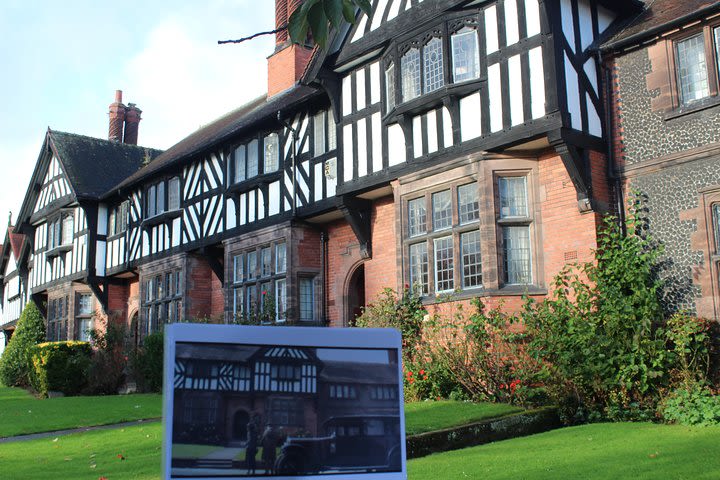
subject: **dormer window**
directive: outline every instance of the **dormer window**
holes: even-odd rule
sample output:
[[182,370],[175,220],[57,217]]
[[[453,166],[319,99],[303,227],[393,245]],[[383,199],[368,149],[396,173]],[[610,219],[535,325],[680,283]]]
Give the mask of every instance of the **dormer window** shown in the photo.
[[451,36],[453,70],[453,82],[457,83],[465,81],[479,78],[479,64],[478,41],[477,31],[473,28],[465,27],[460,30]]
[[[476,16],[469,16],[465,18],[456,19],[434,26],[431,31],[425,32],[416,38],[390,48],[389,53],[384,60],[385,70],[384,74],[385,112],[390,113],[401,103],[407,103],[423,95],[428,95],[437,92],[450,83],[460,83],[480,79],[480,62],[479,41]],[[437,93],[430,101],[437,101]],[[407,108],[414,108],[414,104]]]

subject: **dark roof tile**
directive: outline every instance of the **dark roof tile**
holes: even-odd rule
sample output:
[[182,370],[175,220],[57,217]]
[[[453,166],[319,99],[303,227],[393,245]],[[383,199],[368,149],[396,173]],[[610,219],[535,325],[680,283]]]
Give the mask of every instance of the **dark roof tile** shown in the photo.
[[107,192],[106,197],[112,195],[116,190],[125,188],[141,182],[152,175],[205,152],[244,130],[250,128],[256,128],[259,121],[270,119],[274,120],[278,110],[289,108],[306,99],[318,94],[318,90],[311,87],[297,85],[287,91],[272,97],[269,101],[265,95],[261,96],[199,129],[164,152],[149,164],[126,179]]
[[66,174],[76,195],[81,198],[97,198],[118,183],[141,168],[143,164],[160,155],[161,151],[154,149],[64,132],[49,130],[50,143],[59,157]]
[[604,44],[604,49],[611,49],[621,46],[627,46],[651,36],[660,29],[672,27],[676,23],[694,15],[702,15],[704,10],[713,7],[720,7],[720,2],[712,0],[647,0],[645,9],[623,29]]

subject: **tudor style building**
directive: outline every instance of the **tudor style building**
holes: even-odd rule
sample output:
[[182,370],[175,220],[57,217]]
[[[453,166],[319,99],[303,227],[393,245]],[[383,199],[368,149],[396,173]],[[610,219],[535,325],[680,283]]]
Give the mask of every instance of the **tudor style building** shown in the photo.
[[[331,34],[326,51],[289,43],[284,30],[276,34],[276,50],[268,59],[268,93],[202,128],[162,153],[121,143],[122,138],[136,140],[140,110],[117,99],[110,109],[110,142],[50,131],[15,230],[25,238],[18,265],[27,265],[25,287],[35,302],[48,306],[49,338],[59,338],[57,325],[77,323],[84,296],[104,314],[127,322],[138,340],[167,322],[204,318],[212,321],[344,326],[385,287],[413,286],[429,304],[450,293],[460,300],[480,295],[516,307],[522,294],[545,295],[553,277],[567,262],[590,260],[602,214],[615,209],[624,186],[615,176],[638,183],[660,163],[646,160],[687,150],[670,142],[658,153],[647,118],[671,137],[687,136],[686,125],[695,125],[690,143],[712,151],[712,113],[718,85],[713,20],[701,20],[687,36],[661,38],[667,52],[686,52],[689,60],[705,51],[707,82],[683,84],[699,67],[682,77],[650,75],[649,64],[658,69],[657,47],[625,48],[645,41],[634,29],[657,36],[656,22],[671,25],[665,2],[557,0],[438,1],[378,0],[369,16],[359,13],[357,22]],[[707,206],[703,225],[713,225],[713,180],[697,189],[698,202]],[[299,1],[276,0],[276,26],[283,26]],[[621,159],[610,147],[611,132],[625,142],[624,163],[611,169],[607,158]],[[605,93],[608,61],[617,69],[613,92]],[[706,246],[703,264],[717,269],[717,252]],[[685,59],[678,54],[665,54],[665,68]],[[717,294],[701,287],[704,303]],[[693,250],[679,245],[678,261]],[[622,96],[635,96],[631,110]],[[718,279],[709,269],[702,278]]]

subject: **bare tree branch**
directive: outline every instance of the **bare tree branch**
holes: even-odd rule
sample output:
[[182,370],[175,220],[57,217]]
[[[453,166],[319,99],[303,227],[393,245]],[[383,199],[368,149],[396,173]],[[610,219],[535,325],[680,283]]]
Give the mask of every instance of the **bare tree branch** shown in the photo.
[[244,42],[255,38],[260,36],[267,35],[272,35],[277,33],[283,31],[287,30],[287,24],[286,24],[278,28],[270,31],[256,33],[250,36],[234,40],[219,40],[217,44],[235,44]]

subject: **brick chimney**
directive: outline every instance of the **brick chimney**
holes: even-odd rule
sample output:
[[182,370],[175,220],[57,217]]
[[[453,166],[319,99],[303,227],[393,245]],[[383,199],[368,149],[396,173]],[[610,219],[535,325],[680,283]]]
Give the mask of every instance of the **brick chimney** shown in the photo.
[[[312,55],[312,49],[302,45],[291,45],[287,29],[276,33],[276,41],[275,52],[268,59],[268,97],[271,97],[291,87],[299,80],[307,65]],[[303,0],[275,0],[276,24],[274,28],[278,29],[286,25],[288,20],[295,9],[300,6]]]
[[116,90],[115,96],[115,100],[109,107],[109,131],[108,138],[109,140],[118,142],[122,141],[123,135],[124,122],[126,113],[126,108],[122,101],[122,90]]
[[129,103],[125,110],[125,124],[123,142],[127,144],[137,145],[138,137],[139,123],[141,119],[141,115],[142,111],[133,103]]

